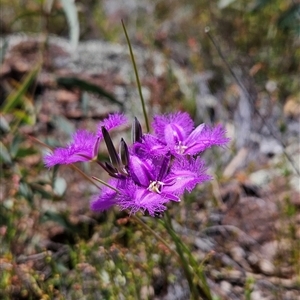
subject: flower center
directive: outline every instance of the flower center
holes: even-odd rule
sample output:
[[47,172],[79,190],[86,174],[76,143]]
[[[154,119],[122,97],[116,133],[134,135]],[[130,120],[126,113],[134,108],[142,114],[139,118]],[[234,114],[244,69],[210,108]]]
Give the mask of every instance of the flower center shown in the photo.
[[159,181],[150,181],[150,183],[147,189],[150,191],[154,192],[155,193],[159,194],[161,193],[161,189],[164,184],[163,182]]
[[176,152],[179,154],[184,154],[185,151],[188,147],[184,145],[183,145],[181,141],[179,141],[178,145],[177,145],[174,147]]

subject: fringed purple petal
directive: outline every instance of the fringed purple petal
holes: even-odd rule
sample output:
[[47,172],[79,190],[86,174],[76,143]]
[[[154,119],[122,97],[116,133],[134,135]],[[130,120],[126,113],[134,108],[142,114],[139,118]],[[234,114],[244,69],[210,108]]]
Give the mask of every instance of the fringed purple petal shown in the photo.
[[119,113],[115,113],[113,114],[109,114],[109,116],[105,119],[102,121],[98,123],[97,130],[97,135],[101,140],[103,137],[102,131],[101,127],[105,127],[106,130],[109,131],[114,128],[122,125],[126,124],[128,121],[127,117],[123,114]]
[[[90,205],[91,210],[96,211],[102,211],[107,210],[116,204],[117,198],[118,193],[114,190],[106,186],[102,188],[102,190],[100,195],[96,196],[93,197],[91,202]],[[108,182],[111,186],[117,188],[120,183],[120,180],[112,179]]]
[[170,174],[166,177],[164,181],[165,185],[163,189],[163,193],[173,193],[177,195],[180,195],[186,190],[190,192],[197,184],[211,179],[211,177],[205,173],[206,169],[205,170],[204,164],[199,157],[195,159],[191,158],[189,159],[183,158],[175,160]]
[[147,187],[152,179],[154,181],[153,166],[149,160],[143,160],[138,157],[134,155],[130,155],[129,171],[132,178],[135,183],[145,187]]
[[143,134],[142,142],[139,142],[134,144],[132,150],[134,153],[144,157],[149,158],[147,159],[154,157],[164,155],[168,152],[168,148],[165,143],[164,143],[156,137],[150,134],[145,134],[144,136]]
[[94,157],[94,153],[97,141],[97,137],[92,133],[86,130],[77,130],[73,136],[73,141],[69,143],[66,147],[56,148],[53,153],[47,154],[44,158],[45,165],[48,167],[51,167],[57,164],[69,164],[77,162],[86,161],[91,161]]
[[132,215],[140,211],[147,212],[154,217],[159,214],[166,210],[165,204],[170,201],[170,200],[158,194],[151,192],[144,188],[140,188],[132,183],[128,184],[128,188],[126,189],[126,193],[122,193],[118,198],[118,202],[122,210],[123,209],[128,209]]
[[174,148],[174,146],[180,143],[184,140],[186,136],[186,131],[185,133],[184,128],[176,124],[169,124],[165,126],[164,135],[164,139],[169,148]]
[[[165,140],[165,138],[169,139],[169,133],[173,128],[174,132],[173,135],[178,135],[181,139],[185,139],[185,137],[189,135],[192,130],[193,130],[194,126],[193,122],[189,115],[185,112],[176,112],[178,113],[170,114],[166,114],[162,116],[155,116],[152,125],[156,134],[159,139]],[[166,129],[167,125],[171,125],[171,128]]]
[[116,193],[109,195],[110,194],[106,194],[98,196],[94,196],[91,202],[90,206],[91,210],[96,211],[104,211],[109,209],[114,205],[116,204],[116,197],[117,193],[115,192]]
[[193,131],[185,141],[186,148],[183,154],[187,154],[191,155],[196,154],[203,151],[208,148],[215,145],[219,146],[223,146],[227,144],[231,139],[225,137],[226,131],[221,125],[216,126],[215,128],[211,128],[205,124],[201,124]]

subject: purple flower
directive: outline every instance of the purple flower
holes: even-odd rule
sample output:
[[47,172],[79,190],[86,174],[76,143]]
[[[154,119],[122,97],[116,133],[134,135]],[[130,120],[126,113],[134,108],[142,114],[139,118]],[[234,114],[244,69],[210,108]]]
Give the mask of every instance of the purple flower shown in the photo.
[[[98,130],[97,135],[86,130],[79,130],[75,132],[70,143],[65,147],[60,147],[55,149],[53,153],[47,154],[44,158],[45,165],[48,167],[51,167],[57,164],[71,164],[77,162],[90,161],[97,157],[100,142],[103,138],[102,132]],[[98,124],[98,128],[105,127],[108,131],[127,122],[126,118],[123,114],[115,113],[116,114],[111,114],[105,119]]]
[[102,127],[105,127],[107,131],[109,131],[114,128],[119,126],[123,125],[128,122],[128,121],[125,115],[123,114],[116,113],[114,114],[109,114],[109,116],[105,119],[102,121],[98,123],[97,130],[97,136],[101,138],[102,140],[103,136],[102,131]]
[[214,145],[222,146],[228,143],[229,139],[225,137],[225,131],[221,125],[216,126],[215,128],[211,128],[203,123],[194,129],[193,121],[187,113],[178,112],[174,114],[169,114],[161,116],[155,116],[152,126],[153,126],[156,136],[148,135],[144,136],[144,150],[149,151],[153,154],[162,155],[169,151],[174,155],[192,155],[197,154]]
[[171,165],[165,163],[171,158],[164,158],[160,167],[160,168],[149,169],[145,168],[148,171],[139,173],[144,179],[139,181],[143,181],[143,184],[138,184],[134,181],[128,184],[126,190],[123,190],[118,199],[119,205],[122,209],[129,209],[131,213],[135,213],[140,210],[144,212],[147,211],[152,216],[160,215],[166,208],[165,204],[171,201],[180,201],[179,197],[183,194],[185,190],[191,191],[198,183],[203,182],[210,179],[210,176],[204,174],[205,170],[201,161],[200,158],[188,160],[185,158],[181,158]]
[[185,190],[191,191],[198,183],[211,179],[206,173],[200,158],[194,159],[188,159],[183,157],[172,162],[170,155],[158,158],[152,160],[139,157],[135,155],[131,155],[128,171],[128,176],[111,181],[111,184],[118,189],[119,193],[103,191],[98,198],[94,199],[91,204],[91,209],[103,211],[115,203],[122,209],[129,209],[131,214],[139,211],[148,212],[152,217],[162,213],[166,208],[165,204],[170,201],[180,201],[180,197]]
[[53,153],[47,154],[44,158],[45,165],[48,167],[51,167],[57,164],[71,164],[76,162],[93,160],[92,159],[97,156],[99,143],[96,135],[92,133],[85,130],[79,130],[74,133],[73,137],[73,141],[68,144],[66,148],[56,148]]

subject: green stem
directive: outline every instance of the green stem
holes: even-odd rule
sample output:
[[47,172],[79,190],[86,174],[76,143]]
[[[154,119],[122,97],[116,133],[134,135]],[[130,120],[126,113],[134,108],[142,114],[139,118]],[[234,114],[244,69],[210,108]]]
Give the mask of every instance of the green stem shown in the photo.
[[173,231],[176,236],[184,252],[185,252],[189,259],[189,263],[190,263],[196,276],[198,277],[200,286],[201,292],[200,292],[203,298],[211,300],[212,296],[210,292],[210,289],[207,283],[205,274],[204,273],[202,265],[204,263],[199,264],[194,257],[187,246],[183,243],[182,242],[180,238],[178,237],[173,228],[172,229]]
[[140,82],[137,68],[134,57],[133,52],[129,38],[127,32],[126,28],[122,19],[122,24],[123,28],[126,38],[130,53],[131,58],[133,65],[136,78],[136,80],[140,97],[145,121],[147,132],[151,131],[150,130],[148,118],[146,111],[146,108],[144,99],[142,93],[141,86]]
[[[120,191],[111,185],[100,179],[94,176],[92,176],[92,180],[93,179],[108,187],[113,190],[117,192],[118,193],[120,193]],[[81,172],[81,171],[79,168],[78,170]],[[101,188],[99,187],[98,187],[99,189]],[[83,174],[85,175],[84,172]]]
[[[183,245],[178,237],[172,227],[171,222],[169,222],[170,226],[167,226],[167,222],[161,222],[168,232],[171,237],[175,243],[176,247],[176,251],[170,247],[170,245],[160,236],[152,229],[138,217],[132,214],[131,218],[135,220],[139,224],[146,230],[150,232],[153,236],[167,247],[172,254],[176,256],[177,259],[179,259],[184,271],[189,284],[192,295],[192,299],[196,300],[200,298],[200,294],[205,299],[212,300],[208,286],[206,285],[207,289],[199,290],[193,281],[193,275],[199,275],[197,274],[192,274],[188,263],[181,248],[182,247],[187,253],[188,248]],[[194,266],[194,270],[196,270],[196,266]],[[198,279],[202,280],[202,277]],[[205,277],[204,278],[205,282],[206,283]]]
[[171,220],[171,219],[167,211],[166,210],[165,215],[164,224],[166,229],[173,240],[175,244],[177,252],[180,258],[186,278],[188,282],[191,294],[191,298],[195,300],[199,299],[199,295],[200,296],[198,292],[197,287],[194,283],[193,278],[193,276],[191,272],[189,264],[184,254],[181,244],[180,240],[176,234],[172,227]]
[[[212,296],[208,285],[206,279],[205,275],[201,266],[195,259],[190,251],[187,246],[183,243],[174,230],[172,224],[170,216],[166,210],[165,214],[165,218],[163,224],[171,237],[175,243],[176,249],[180,257],[182,265],[184,269],[185,275],[188,281],[191,293],[194,299],[199,299],[201,295],[202,299],[212,300]],[[185,257],[184,252],[188,257],[188,259]],[[196,278],[198,278],[197,283],[195,283]],[[191,271],[190,264],[192,268]]]

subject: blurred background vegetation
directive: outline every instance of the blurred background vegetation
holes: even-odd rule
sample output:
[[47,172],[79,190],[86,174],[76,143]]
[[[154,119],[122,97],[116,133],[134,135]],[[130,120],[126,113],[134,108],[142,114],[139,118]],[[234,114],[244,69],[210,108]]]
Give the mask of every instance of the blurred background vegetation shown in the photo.
[[[187,286],[184,282],[179,284],[177,279],[180,273],[168,250],[123,213],[113,211],[96,215],[88,211],[88,200],[95,190],[83,183],[81,177],[69,169],[46,171],[43,165],[41,154],[44,148],[28,135],[38,136],[40,118],[37,114],[35,102],[39,92],[34,84],[36,77],[44,70],[42,62],[18,78],[7,78],[4,68],[1,72],[1,173],[0,220],[0,299],[156,299],[174,299],[168,287],[180,285],[183,291]],[[116,0],[61,1],[49,0],[42,1],[2,0],[0,25],[3,41],[0,55],[2,64],[6,54],[5,37],[21,33],[29,34],[55,35],[69,39],[74,50],[78,42],[94,39],[114,43],[126,44],[121,19],[125,22],[132,45],[159,52],[190,74],[200,74],[212,70],[215,75],[209,84],[212,94],[222,90],[222,100],[218,103],[231,113],[230,94],[235,94],[228,66],[236,70],[251,93],[253,86],[257,95],[268,94],[285,115],[286,119],[299,118],[300,6],[299,1],[241,0],[197,1],[163,0],[120,1]],[[211,225],[211,212],[222,208],[216,187],[212,182],[186,197],[186,201],[178,208],[172,208],[172,213],[176,222],[198,232]],[[277,239],[289,238],[287,253],[276,258],[279,266],[285,258],[291,274],[299,276],[299,231],[294,221],[298,215],[299,207],[293,202],[290,186],[284,181],[283,186],[288,192],[284,194],[279,218],[285,224],[281,232],[276,235]],[[237,181],[244,184],[250,172],[258,169],[252,165],[232,179],[224,178],[223,171],[230,158],[240,150],[233,147],[233,152],[222,157],[227,150],[213,152],[210,158],[220,186]],[[167,104],[162,110],[185,108],[195,117],[195,103],[191,99],[181,98],[179,102],[172,79],[164,91],[160,101]],[[253,278],[248,278],[242,285],[241,299],[250,299],[253,288]],[[288,178],[292,172],[281,160],[276,166],[280,171],[280,178]],[[168,240],[160,226],[153,220],[147,219],[147,223]],[[183,230],[182,234],[187,244],[192,245],[193,236]],[[198,254],[199,263],[205,259],[209,260],[210,254]],[[67,127],[60,118],[53,127]],[[52,145],[58,145],[58,140],[50,141],[46,136],[43,140]],[[283,121],[277,125],[283,134],[286,126]],[[74,124],[66,130],[69,135],[74,129]],[[206,31],[208,27],[210,35],[216,43],[216,48]],[[221,263],[216,259],[211,270]],[[281,299],[280,290],[274,299]],[[219,297],[216,292],[215,299],[232,299]],[[186,216],[192,211],[194,219]],[[183,293],[180,299],[187,299],[187,295]],[[89,171],[88,166],[83,166],[84,171]],[[254,103],[259,107],[262,101]],[[253,190],[248,195],[256,195]],[[225,121],[219,116],[218,121]]]
[[[256,83],[263,85],[269,78],[275,80],[280,87],[280,98],[283,99],[298,89],[298,84],[296,77],[299,65],[299,1],[281,1],[255,0],[251,1],[233,0],[221,0],[217,2],[205,1],[148,1],[132,1],[122,4],[118,1],[75,1],[78,14],[80,31],[80,40],[98,39],[121,43],[126,42],[119,19],[125,19],[133,44],[139,44],[145,47],[158,49],[186,66],[199,71],[222,65],[204,31],[205,26],[210,26],[220,42],[220,46],[225,53],[229,61],[237,64],[244,63],[254,68],[253,73]],[[73,1],[11,1],[3,0],[1,6],[1,25],[2,35],[22,32],[55,34],[59,36],[68,37],[70,32],[69,21],[72,17],[66,17],[65,10],[70,9],[66,3]]]

